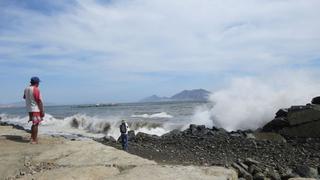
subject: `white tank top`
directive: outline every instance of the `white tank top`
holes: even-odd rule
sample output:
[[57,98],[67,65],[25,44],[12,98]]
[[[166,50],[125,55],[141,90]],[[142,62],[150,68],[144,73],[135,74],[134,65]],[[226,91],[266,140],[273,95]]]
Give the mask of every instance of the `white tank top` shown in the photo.
[[37,87],[33,86],[31,86],[27,87],[24,91],[24,96],[26,104],[26,108],[28,112],[40,112],[40,110],[37,103],[35,98],[35,94],[39,93],[38,94],[39,98],[42,99],[40,93],[39,89]]

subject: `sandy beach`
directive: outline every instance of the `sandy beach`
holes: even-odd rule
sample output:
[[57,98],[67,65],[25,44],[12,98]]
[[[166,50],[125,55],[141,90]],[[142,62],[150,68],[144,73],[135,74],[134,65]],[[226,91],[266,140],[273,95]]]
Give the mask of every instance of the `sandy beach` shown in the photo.
[[55,137],[44,135],[40,135],[40,139],[39,144],[33,145],[29,143],[29,134],[22,130],[15,129],[10,126],[0,126],[0,174],[1,179],[117,179],[205,179],[230,180],[237,179],[237,175],[235,171],[221,167],[182,166],[178,165],[159,165],[155,162],[118,150],[112,147],[106,146],[92,140],[70,140],[59,137]]

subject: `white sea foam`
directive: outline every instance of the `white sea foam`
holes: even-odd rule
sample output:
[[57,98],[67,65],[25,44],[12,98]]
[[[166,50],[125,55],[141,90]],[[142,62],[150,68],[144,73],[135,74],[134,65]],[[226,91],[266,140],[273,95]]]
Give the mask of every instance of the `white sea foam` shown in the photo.
[[159,112],[161,113],[150,114],[152,115],[146,114],[141,114],[137,115],[135,114],[130,117],[141,118],[173,118],[173,116],[168,114],[165,112]]
[[[121,117],[104,117],[106,118],[88,116],[84,114],[78,114],[61,119],[55,119],[51,114],[46,114],[40,126],[39,132],[44,134],[63,135],[79,135],[87,137],[96,137],[111,136],[117,139],[120,135],[119,128],[121,121]],[[128,123],[131,130],[135,130],[135,133],[142,132],[150,134],[159,135],[159,136],[170,131],[173,127],[168,124],[158,123],[147,121],[129,121]],[[10,123],[22,126],[26,129],[30,129],[31,125],[31,122],[28,123],[28,116],[23,117],[4,114],[0,114],[1,121]]]
[[293,72],[281,73],[270,75],[266,77],[254,77],[236,78],[232,80],[228,86],[212,94],[210,100],[214,103],[213,107],[202,106],[197,109],[191,122],[197,124],[204,124],[210,127],[214,125],[230,130],[243,129],[255,129],[262,126],[267,122],[273,119],[277,109],[289,107],[292,105],[299,105],[309,103],[313,97],[319,95],[320,91],[320,81],[317,75],[307,72],[301,72],[297,71]]

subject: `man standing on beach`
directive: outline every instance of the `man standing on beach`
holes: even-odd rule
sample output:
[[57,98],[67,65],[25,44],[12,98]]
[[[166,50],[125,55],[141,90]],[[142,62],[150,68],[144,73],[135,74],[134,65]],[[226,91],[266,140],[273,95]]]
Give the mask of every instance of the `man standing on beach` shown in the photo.
[[40,79],[37,77],[32,77],[30,83],[31,85],[26,88],[25,87],[23,99],[24,98],[26,102],[26,108],[29,115],[29,121],[32,121],[31,132],[31,137],[30,142],[33,144],[37,144],[38,142],[37,136],[38,132],[38,126],[44,116],[45,115],[44,110],[42,99],[39,88]]
[[129,127],[127,123],[126,124],[125,120],[122,120],[122,122],[120,126],[120,130],[121,136],[122,147],[124,151],[128,151],[128,135]]

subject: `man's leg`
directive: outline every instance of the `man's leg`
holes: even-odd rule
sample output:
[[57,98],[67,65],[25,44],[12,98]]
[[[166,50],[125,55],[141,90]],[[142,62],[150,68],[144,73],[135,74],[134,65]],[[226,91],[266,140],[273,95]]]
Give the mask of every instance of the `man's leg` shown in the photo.
[[35,125],[32,125],[31,128],[31,142],[30,140],[31,143],[35,142]]
[[38,137],[37,139],[38,131],[38,124],[37,124],[35,125],[34,126],[34,142],[37,143],[38,143]]
[[[34,130],[33,125],[34,127],[33,123],[32,123],[31,130],[31,135],[30,142],[32,142],[34,138],[34,134],[33,131],[34,131],[33,128]],[[32,122],[32,121],[33,119],[32,113],[29,113],[29,121],[27,122]]]
[[122,149],[125,150],[125,136],[124,138],[125,134],[121,134],[121,137]]
[[38,124],[33,124],[31,128],[31,143],[34,143],[32,144],[37,143],[38,143],[37,135],[38,133]]
[[124,134],[124,140],[125,138],[124,145],[124,150],[127,151],[128,151],[128,135],[126,134]]

